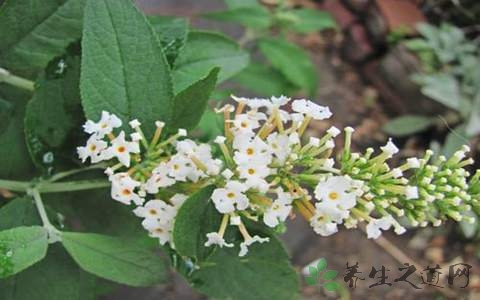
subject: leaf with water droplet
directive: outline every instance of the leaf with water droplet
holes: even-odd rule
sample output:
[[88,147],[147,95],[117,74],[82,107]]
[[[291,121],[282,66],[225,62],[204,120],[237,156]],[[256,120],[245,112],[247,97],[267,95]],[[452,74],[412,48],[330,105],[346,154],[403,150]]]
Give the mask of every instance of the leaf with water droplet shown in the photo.
[[36,226],[30,227],[18,227],[8,230],[0,231],[0,278],[4,278],[17,273],[29,267],[44,258],[46,254],[48,246],[47,232],[44,227]]

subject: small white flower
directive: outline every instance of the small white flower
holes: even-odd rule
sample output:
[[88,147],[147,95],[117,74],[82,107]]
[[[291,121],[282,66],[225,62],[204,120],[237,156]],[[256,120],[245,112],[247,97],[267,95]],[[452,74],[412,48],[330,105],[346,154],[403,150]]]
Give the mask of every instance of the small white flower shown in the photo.
[[234,160],[238,165],[252,163],[268,165],[272,161],[272,156],[269,150],[268,146],[264,141],[257,137],[252,140],[242,139],[237,146],[237,150],[234,154]]
[[137,142],[141,140],[142,138],[141,134],[137,132],[133,132],[135,133],[130,134],[131,139],[133,142]]
[[399,152],[399,150],[396,146],[392,141],[390,138],[389,140],[385,146],[380,147],[383,152],[389,157],[391,157],[395,154]]
[[105,111],[102,111],[101,119],[98,123],[92,122],[94,121],[89,120],[83,125],[85,132],[91,134],[95,134],[99,138],[103,138],[107,134],[111,133],[114,128],[122,127],[122,121],[116,116]]
[[225,179],[229,180],[233,177],[234,173],[229,169],[225,169],[221,174]]
[[217,245],[221,247],[221,248],[226,247],[231,247],[235,246],[231,243],[227,243],[224,239],[219,233],[215,232],[211,232],[206,234],[208,240],[205,242],[204,246],[209,247],[213,245]]
[[129,205],[133,202],[138,205],[140,205],[143,203],[144,199],[139,196],[134,190],[141,185],[141,183],[133,179],[126,173],[118,173],[113,175],[109,178],[112,183],[111,196],[113,199],[125,204]]
[[319,182],[315,189],[315,195],[316,199],[329,206],[337,208],[341,210],[347,210],[353,208],[356,204],[356,197],[355,193],[348,191],[353,188],[352,181],[344,176],[333,176],[328,178],[325,182]]
[[260,124],[258,120],[254,118],[247,114],[238,114],[233,121],[233,129],[234,129],[236,133],[244,134],[245,133],[251,133],[256,129],[260,127]]
[[392,218],[391,216],[388,216],[377,219],[372,218],[366,227],[367,235],[369,239],[374,239],[378,238],[381,234],[381,230],[388,230],[392,225]]
[[187,175],[188,177],[192,173],[194,169],[194,165],[191,161],[191,160],[186,157],[185,156],[180,154],[177,154],[172,156],[170,160],[167,162],[168,174],[171,177],[178,181],[187,181]]
[[315,137],[310,137],[309,141],[309,145],[310,145],[314,147],[319,147],[320,143],[320,139],[319,139]]
[[407,159],[407,163],[409,167],[410,168],[419,168],[420,166],[420,160],[416,158],[409,158]]
[[94,135],[88,139],[86,146],[82,147],[77,147],[77,152],[79,156],[79,157],[84,163],[89,157],[92,163],[96,163],[101,161],[104,159],[103,152],[107,148],[107,144],[106,142],[102,140],[98,140],[96,136]]
[[242,223],[241,220],[240,216],[231,216],[230,219],[230,225],[238,226],[239,225]]
[[239,177],[248,181],[249,180],[262,180],[264,179],[271,174],[271,169],[266,166],[267,165],[253,163],[252,164],[248,164],[238,165],[237,169],[239,173]]
[[221,144],[225,143],[226,139],[226,137],[224,136],[217,136],[214,141],[214,142],[218,144]]
[[245,256],[248,252],[248,247],[255,243],[262,243],[270,241],[268,237],[264,238],[257,236],[259,235],[254,235],[256,236],[250,238],[246,240],[240,244],[240,249],[239,256],[241,257]]
[[247,208],[249,204],[249,198],[243,193],[248,189],[245,185],[237,181],[229,181],[224,188],[218,188],[213,191],[212,195],[212,199],[214,203],[216,208],[219,212],[224,214],[232,212],[236,210],[243,210]]
[[290,213],[292,206],[291,207],[292,199],[289,193],[285,193],[283,190],[279,189],[277,191],[278,197],[272,204],[265,212],[263,218],[264,223],[268,226],[273,228],[277,226],[280,222],[284,222]]
[[327,130],[327,134],[328,133],[333,137],[334,137],[338,136],[341,132],[337,127],[333,126],[331,127]]
[[419,198],[418,189],[416,186],[406,186],[405,189],[405,194],[407,199],[417,199]]
[[134,128],[139,128],[141,125],[141,123],[136,119],[135,119],[131,121],[130,120],[129,124],[131,128],[136,129]]
[[112,145],[104,151],[106,159],[109,159],[113,157],[117,157],[120,162],[127,167],[131,166],[130,165],[130,153],[140,153],[140,148],[138,142],[129,142],[125,141],[125,134],[122,130],[117,137],[111,141]]
[[323,167],[328,168],[333,168],[335,163],[334,159],[330,158],[328,159],[326,159],[323,164]]
[[403,176],[403,174],[402,170],[398,168],[395,168],[391,170],[392,176],[395,178],[399,178]]
[[152,174],[150,178],[145,182],[144,187],[146,191],[147,192],[151,194],[155,194],[159,192],[159,188],[163,187],[167,187],[173,185],[176,181],[168,176],[169,169],[168,169],[167,165],[163,162],[152,171]]
[[156,121],[155,124],[156,127],[161,129],[162,128],[165,126],[165,123],[160,121]]
[[310,117],[316,120],[322,120],[330,118],[333,115],[328,107],[321,106],[311,101],[303,99],[300,100],[294,100],[292,104],[292,107],[293,111],[305,114],[305,115]]
[[162,224],[165,223],[171,222],[176,214],[176,209],[172,206],[168,205],[168,204],[161,200],[154,199],[146,202],[144,206],[140,206],[133,210],[134,214],[139,217],[144,218],[151,218],[158,219]]
[[169,222],[169,224],[165,224],[156,219],[151,218],[147,218],[142,222],[142,226],[148,231],[149,231],[149,235],[152,237],[158,238],[161,245],[163,245],[170,241],[171,237],[172,226]]
[[185,201],[188,197],[187,195],[178,193],[176,194],[170,198],[170,202],[174,207],[178,209]]
[[270,152],[273,153],[280,163],[285,162],[286,158],[287,159],[291,152],[290,142],[288,136],[284,134],[280,134],[276,132],[274,132],[267,137],[267,143],[270,148]]
[[271,104],[272,105],[276,107],[280,107],[286,105],[290,100],[291,102],[291,98],[287,97],[283,95],[279,96],[281,97],[277,97],[273,96],[270,98]]

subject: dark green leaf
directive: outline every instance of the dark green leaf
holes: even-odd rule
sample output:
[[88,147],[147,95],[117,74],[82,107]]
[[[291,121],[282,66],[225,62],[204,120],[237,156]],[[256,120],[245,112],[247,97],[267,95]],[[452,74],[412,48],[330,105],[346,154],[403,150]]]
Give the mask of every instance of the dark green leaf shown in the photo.
[[175,246],[177,252],[184,256],[203,258],[207,256],[210,249],[205,247],[204,244],[206,241],[206,233],[216,231],[220,223],[221,216],[215,209],[210,200],[211,194],[214,188],[213,186],[208,186],[188,198],[182,205],[178,211],[175,220],[173,232],[173,239]]
[[315,277],[311,277],[307,276],[306,278],[305,276],[305,282],[308,284],[306,285],[313,286],[317,285],[317,281]]
[[0,278],[11,276],[31,266],[44,258],[46,254],[48,246],[48,236],[45,228],[38,226],[34,226],[30,227],[18,227],[10,229],[4,231],[0,231]]
[[271,16],[269,12],[265,7],[261,6],[244,6],[224,11],[214,12],[202,15],[205,17],[214,20],[221,21],[238,23],[244,26],[253,28],[260,29],[268,28],[271,24]]
[[324,287],[326,290],[331,292],[336,290],[339,286],[337,283],[333,282],[329,282],[325,284]]
[[240,7],[251,6],[260,6],[261,4],[256,0],[225,0],[225,2],[228,7],[232,9]]
[[391,120],[383,126],[383,130],[387,133],[396,136],[404,136],[423,131],[435,124],[436,118],[429,117],[416,115],[406,115]]
[[322,278],[326,280],[333,280],[336,276],[338,273],[337,271],[333,270],[329,270],[327,271],[323,274]]
[[326,260],[323,258],[322,258],[318,261],[317,266],[317,268],[318,272],[322,272],[326,268],[327,264]]
[[[272,234],[269,242],[261,244],[254,244],[250,246],[248,254],[244,257],[238,257],[239,246],[232,248],[218,248],[206,261],[199,264],[199,269],[194,271],[190,278],[192,285],[197,289],[213,298],[227,299],[256,299],[261,300],[282,299],[289,300],[297,298],[299,287],[299,282],[297,274],[291,266],[287,255],[282,245]],[[249,227],[249,232],[263,236],[267,236],[266,232],[255,232]],[[237,246],[241,239],[237,235]],[[229,237],[228,242],[232,241]]]
[[12,200],[0,209],[0,230],[4,230],[9,229],[14,227],[25,226],[31,226],[40,224],[40,219],[37,211],[31,198],[29,197],[20,197]]
[[161,44],[165,55],[171,67],[173,67],[176,58],[179,54],[184,45],[185,45],[188,31],[188,20],[183,18],[172,17],[166,16],[148,16],[148,20],[155,30],[160,39]]
[[306,90],[309,94],[311,96],[315,95],[318,82],[318,78],[316,70],[307,53],[301,48],[294,44],[279,38],[262,38],[259,43],[260,49],[264,55],[270,62],[277,69],[290,81],[296,85]]
[[312,277],[317,277],[318,275],[318,271],[315,267],[311,266],[309,266],[309,272]]
[[133,5],[130,0],[88,0],[85,10],[85,20],[84,35],[82,41],[82,61],[81,84],[82,101],[87,118],[97,120],[100,116],[103,109],[119,116],[125,124],[132,119],[136,118],[143,123],[142,127],[147,137],[152,136],[155,129],[154,121],[161,120],[168,124],[172,122],[173,106],[173,100],[171,78],[168,64],[164,56],[157,35],[144,17]]
[[63,53],[68,45],[81,37],[82,27],[82,17],[85,0],[8,0],[0,9],[0,28],[5,29],[0,32],[0,64],[4,67],[17,71],[38,71],[43,69],[51,59]]
[[209,141],[215,138],[215,137],[223,134],[223,116],[214,112],[211,108],[207,108],[204,113],[197,127],[199,134],[199,138],[205,141]]
[[7,129],[12,117],[13,109],[13,105],[12,105],[7,101],[0,99],[0,135],[2,135],[6,129]]
[[269,97],[273,95],[279,96],[292,94],[296,88],[286,78],[282,73],[266,65],[257,63],[250,63],[247,67],[235,76],[233,80],[249,90],[253,91],[257,96]]
[[325,11],[320,11],[316,9],[311,9],[306,8],[302,9],[296,9],[288,12],[294,16],[294,22],[291,28],[295,31],[302,33],[306,33],[328,29],[333,29],[337,27],[336,22],[330,13]]
[[133,243],[127,243],[121,239],[104,235],[89,233],[84,233],[64,232],[62,235],[62,241],[67,251],[82,268],[86,271],[107,279],[124,284],[135,286],[149,286],[157,283],[165,279],[165,266],[161,258],[151,251]]
[[174,107],[174,124],[172,124],[173,128],[184,128],[190,130],[195,128],[200,120],[206,108],[210,96],[215,87],[219,70],[219,68],[214,68],[208,75],[208,76],[195,83],[175,96]]
[[5,300],[95,300],[94,290],[95,278],[80,269],[59,244],[54,244],[49,247],[47,256],[40,262],[18,274],[5,280],[0,280],[0,299]]
[[60,61],[66,64],[67,68],[62,77],[49,79],[44,79],[39,83],[34,95],[27,105],[25,120],[25,133],[28,148],[32,158],[38,167],[48,169],[52,167],[58,167],[66,162],[71,165],[72,156],[75,152],[81,130],[81,126],[84,121],[80,100],[79,82],[80,70],[79,66],[80,62],[78,57],[74,58],[69,58]]
[[25,106],[31,94],[17,88],[0,84],[0,97],[9,102],[13,108],[10,119],[4,120],[0,119],[1,127],[7,128],[0,135],[0,178],[19,179],[31,178],[34,175],[33,168],[25,142],[24,131],[24,122]]
[[220,34],[209,32],[196,32],[189,33],[186,45],[176,60],[173,76],[175,85],[174,89],[176,94],[190,86],[202,78],[206,77],[209,72],[215,67],[221,67],[218,77],[218,83],[219,83],[231,77],[248,65],[249,55],[232,40]]

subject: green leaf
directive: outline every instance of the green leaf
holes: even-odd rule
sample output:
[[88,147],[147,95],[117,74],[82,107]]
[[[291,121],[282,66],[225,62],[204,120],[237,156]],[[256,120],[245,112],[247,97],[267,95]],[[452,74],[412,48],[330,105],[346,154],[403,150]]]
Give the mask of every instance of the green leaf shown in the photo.
[[305,89],[311,97],[316,93],[318,77],[315,67],[306,52],[301,48],[294,44],[279,38],[262,38],[259,43],[260,49],[264,55],[270,62],[277,69],[290,81],[299,87]]
[[469,141],[466,135],[465,130],[465,125],[459,125],[452,130],[450,131],[445,140],[444,144],[442,148],[441,154],[447,157],[451,156],[464,145],[469,143]]
[[329,270],[327,271],[323,274],[322,278],[326,280],[333,280],[336,276],[338,273],[337,271],[333,270]]
[[68,45],[81,37],[82,27],[82,17],[85,0],[7,0],[0,10],[0,28],[9,29],[0,31],[0,66],[17,71],[38,71],[43,69],[51,59],[63,53]]
[[52,244],[49,248],[45,259],[20,273],[8,278],[4,280],[0,280],[0,299],[5,300],[92,300],[96,298],[94,292],[95,278],[79,268],[66,252],[60,244]]
[[322,272],[326,268],[327,264],[326,260],[323,258],[322,258],[318,261],[317,266],[317,268],[318,272]]
[[209,32],[194,31],[189,33],[186,45],[176,60],[175,67],[173,73],[175,94],[185,89],[202,78],[206,77],[209,72],[215,67],[221,67],[218,77],[218,83],[219,83],[231,77],[248,65],[249,58],[248,54],[243,50],[232,40],[220,34]]
[[318,275],[318,271],[315,267],[311,266],[309,266],[309,272],[312,277],[317,277]]
[[159,120],[171,124],[173,111],[173,100],[171,78],[168,64],[163,53],[158,37],[143,15],[135,8],[130,0],[88,0],[85,9],[85,18],[84,35],[82,41],[82,57],[81,86],[82,101],[87,118],[95,120],[99,119],[102,109],[118,115],[127,127],[129,121],[136,118],[143,123],[142,127],[148,139],[155,130],[154,121]]
[[190,257],[203,258],[208,255],[211,249],[204,246],[206,239],[206,233],[218,230],[220,222],[221,216],[215,209],[210,200],[210,197],[215,186],[208,186],[188,198],[181,206],[176,216],[172,235],[176,250],[181,255]]
[[229,8],[233,9],[235,8],[249,6],[258,6],[262,5],[257,1],[259,0],[224,0],[224,1],[228,7]]
[[422,116],[416,115],[406,115],[391,120],[383,126],[383,130],[387,133],[396,136],[406,136],[415,133],[423,131],[435,124],[436,119],[431,117]]
[[472,109],[471,110],[470,117],[466,125],[466,129],[465,130],[467,135],[470,136],[474,136],[480,133],[480,88],[479,90],[475,96]]
[[307,276],[306,278],[305,276],[305,282],[308,284],[306,285],[313,286],[317,285],[317,281],[315,277],[311,277]]
[[328,291],[332,292],[336,290],[337,288],[338,290],[339,285],[337,283],[333,282],[327,282],[326,284],[325,282],[324,288]]
[[171,17],[167,16],[148,16],[148,20],[153,27],[157,34],[160,39],[163,51],[171,67],[173,67],[176,58],[179,54],[181,50],[184,46],[186,42],[188,31],[188,20],[184,18]]
[[[249,227],[249,232],[263,236],[270,236],[270,242],[250,245],[248,254],[244,257],[238,257],[238,246],[233,248],[218,248],[206,261],[199,263],[199,269],[194,271],[189,278],[193,287],[213,298],[226,299],[256,299],[261,300],[282,299],[289,300],[294,299],[298,296],[299,284],[298,276],[290,264],[288,256],[280,242],[272,235],[268,235],[264,232],[256,232]],[[236,244],[240,243],[241,239],[238,235]],[[232,238],[226,238],[230,242]]]
[[199,134],[199,138],[203,141],[207,142],[214,139],[216,137],[223,134],[223,116],[214,112],[212,109],[207,107],[197,127]]
[[200,80],[181,92],[175,96],[174,107],[174,117],[175,123],[172,124],[173,128],[184,128],[188,130],[194,129],[199,122],[207,106],[208,101],[211,94],[215,88],[218,73],[220,68],[216,68],[212,69],[208,76]]
[[104,235],[89,233],[84,233],[64,232],[62,235],[62,241],[67,251],[80,266],[86,271],[107,279],[124,284],[135,286],[149,286],[157,283],[165,279],[165,267],[161,258],[151,251],[147,250],[140,246],[132,243],[126,243],[121,239]]
[[413,80],[418,83],[422,86],[421,91],[424,95],[450,108],[456,110],[460,110],[461,98],[458,81],[451,75],[449,74],[438,73],[440,74],[424,75],[419,75],[413,76]]
[[316,9],[311,9],[306,8],[302,9],[295,9],[288,12],[293,15],[295,21],[291,27],[294,31],[302,33],[306,33],[328,29],[333,29],[337,27],[336,21],[330,13],[325,11],[320,11]]
[[268,28],[271,24],[271,16],[269,10],[262,6],[244,6],[224,11],[214,12],[202,15],[207,18],[219,21],[231,22],[238,23],[244,26],[253,28],[257,29],[261,29]]
[[75,151],[81,133],[80,129],[84,121],[80,100],[79,82],[80,70],[80,62],[79,57],[73,58],[69,57],[60,61],[66,64],[67,68],[62,77],[56,78],[45,78],[39,82],[34,95],[27,105],[25,120],[25,132],[27,145],[32,159],[39,168],[48,169],[65,165],[71,165],[72,160],[71,156]]
[[273,95],[288,95],[293,93],[296,88],[285,77],[282,73],[264,64],[254,63],[250,63],[246,68],[236,75],[233,79],[235,82],[252,91],[258,96],[269,97]]
[[31,227],[17,227],[0,232],[0,278],[7,277],[17,273],[31,266],[44,258],[47,252],[48,244],[48,236],[45,228],[38,226],[33,226]]
[[12,105],[7,101],[0,98],[0,120],[2,120],[0,123],[0,135],[4,133],[6,129],[7,129],[12,117],[13,109],[13,105]]
[[37,211],[31,198],[29,197],[20,197],[12,200],[5,205],[0,209],[0,230],[4,230],[16,227],[23,226],[31,226],[40,224],[40,219]]
[[0,97],[8,101],[13,108],[10,118],[0,120],[1,127],[7,128],[0,135],[0,178],[21,179],[31,178],[34,174],[32,161],[30,159],[28,151],[25,143],[24,130],[24,122],[25,106],[31,94],[17,88],[0,84]]

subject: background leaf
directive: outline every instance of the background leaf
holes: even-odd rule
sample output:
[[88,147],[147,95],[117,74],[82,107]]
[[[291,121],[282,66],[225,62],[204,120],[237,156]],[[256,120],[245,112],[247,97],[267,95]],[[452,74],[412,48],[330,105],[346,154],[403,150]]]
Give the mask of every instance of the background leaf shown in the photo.
[[18,227],[6,230],[0,232],[0,278],[7,277],[22,271],[27,268],[36,263],[44,258],[47,252],[48,244],[48,236],[45,228],[38,226],[33,226],[31,227]]
[[383,126],[383,130],[387,133],[396,136],[404,136],[423,131],[435,124],[436,118],[429,117],[416,115],[406,115],[404,116],[398,117],[391,120]]
[[4,230],[16,227],[23,226],[31,226],[40,224],[40,219],[38,213],[31,197],[25,196],[11,200],[5,205],[1,207],[0,212],[0,230]]
[[291,27],[294,31],[302,33],[306,33],[328,29],[334,29],[337,25],[335,20],[331,14],[325,11],[321,11],[314,9],[302,8],[304,9],[295,9],[288,12],[295,17],[295,21]]
[[205,77],[214,67],[220,67],[220,72],[218,76],[218,83],[219,83],[231,77],[248,65],[249,55],[243,50],[232,40],[220,34],[216,33],[200,31],[194,31],[189,33],[186,45],[176,60],[175,67],[173,73],[175,94],[187,88],[200,79]]
[[0,31],[0,65],[17,72],[23,71],[23,74],[42,70],[52,58],[63,53],[68,45],[81,37],[82,27],[82,17],[85,0],[7,0],[0,10],[0,28],[9,29]]
[[228,10],[208,13],[203,15],[203,17],[219,21],[231,22],[238,23],[244,26],[253,28],[260,29],[268,28],[271,24],[271,16],[269,12],[265,7],[261,6],[243,6]]
[[218,74],[220,69],[216,67],[217,68],[212,69],[208,76],[200,80],[181,92],[175,96],[174,105],[174,118],[175,122],[171,125],[175,128],[184,128],[188,130],[194,129],[200,120],[207,106],[208,101],[211,94],[215,88]]
[[84,35],[82,41],[82,56],[81,87],[82,101],[87,118],[97,120],[100,116],[103,109],[119,116],[127,127],[130,120],[136,118],[143,123],[142,127],[148,139],[153,133],[155,129],[154,121],[161,120],[168,124],[172,122],[173,104],[172,88],[169,67],[156,34],[145,18],[133,5],[130,0],[88,0],[85,10],[85,22]]
[[269,97],[273,95],[279,96],[292,94],[297,88],[289,81],[285,77],[282,73],[264,64],[256,63],[252,62],[243,70],[234,77],[233,81],[253,92],[258,96]]
[[173,67],[176,58],[179,54],[181,50],[185,45],[188,32],[188,20],[184,18],[180,18],[167,16],[148,16],[148,20],[153,27],[157,34],[160,40],[163,51],[171,67]]
[[5,300],[87,300],[92,300],[96,299],[94,291],[95,283],[95,278],[79,268],[75,263],[68,255],[61,245],[54,244],[49,247],[47,257],[40,262],[22,272],[4,280],[0,280],[0,299]]
[[259,43],[260,49],[264,55],[270,62],[277,69],[290,81],[299,87],[305,89],[308,93],[311,96],[315,95],[318,82],[318,78],[315,67],[310,60],[306,52],[301,48],[294,44],[279,38],[262,38]]
[[62,235],[62,241],[67,251],[83,269],[98,276],[117,282],[134,286],[149,286],[159,282],[165,279],[165,267],[160,257],[154,254],[153,252],[133,243],[127,243],[121,239],[104,235],[89,233],[84,233],[64,232]]
[[424,95],[452,109],[456,110],[460,110],[461,101],[461,97],[457,80],[451,75],[447,74],[437,73],[439,74],[425,75],[417,75],[413,76],[413,80],[422,86],[421,91]]

